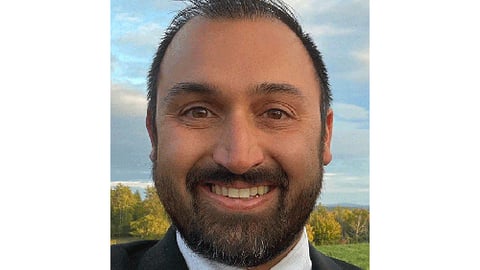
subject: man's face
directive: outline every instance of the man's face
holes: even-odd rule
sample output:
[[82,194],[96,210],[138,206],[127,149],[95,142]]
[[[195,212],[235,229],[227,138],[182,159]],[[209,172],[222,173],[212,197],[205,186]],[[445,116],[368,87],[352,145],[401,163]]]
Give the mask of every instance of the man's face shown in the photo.
[[232,265],[251,266],[265,263],[291,247],[300,233],[321,189],[323,163],[327,164],[331,158],[329,147],[333,115],[330,110],[327,119],[326,140],[321,143],[320,91],[315,70],[307,52],[296,35],[285,25],[278,21],[265,19],[247,20],[213,20],[194,18],[177,33],[168,48],[161,65],[157,99],[156,124],[157,135],[150,126],[149,133],[153,139],[154,181],[160,197],[174,223],[191,249],[210,258]]

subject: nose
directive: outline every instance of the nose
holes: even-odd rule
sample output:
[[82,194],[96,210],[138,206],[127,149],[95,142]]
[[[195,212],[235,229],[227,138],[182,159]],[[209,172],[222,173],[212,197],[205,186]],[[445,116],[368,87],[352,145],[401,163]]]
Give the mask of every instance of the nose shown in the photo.
[[264,154],[258,140],[258,135],[256,132],[255,123],[246,117],[237,114],[237,115],[227,118],[221,128],[221,136],[219,136],[219,140],[215,147],[213,154],[213,158],[216,163],[226,168],[236,174],[242,174],[246,172],[250,169],[261,164],[264,159]]

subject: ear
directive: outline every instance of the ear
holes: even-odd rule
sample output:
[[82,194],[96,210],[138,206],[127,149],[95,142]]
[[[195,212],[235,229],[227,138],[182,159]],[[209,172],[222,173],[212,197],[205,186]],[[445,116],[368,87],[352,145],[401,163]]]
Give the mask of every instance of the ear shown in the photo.
[[147,110],[146,121],[146,128],[147,128],[152,147],[152,149],[150,154],[150,158],[152,162],[156,160],[157,158],[157,153],[156,124],[154,118],[154,116],[155,112],[154,112],[150,109]]
[[329,109],[327,113],[325,127],[324,151],[323,154],[323,165],[327,165],[331,162],[332,158],[331,149],[331,143],[333,124],[333,113],[332,109]]

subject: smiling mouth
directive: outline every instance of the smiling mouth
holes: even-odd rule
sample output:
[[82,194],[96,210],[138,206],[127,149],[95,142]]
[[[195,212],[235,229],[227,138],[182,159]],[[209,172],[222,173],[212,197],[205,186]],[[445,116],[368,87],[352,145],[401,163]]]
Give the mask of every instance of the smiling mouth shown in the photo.
[[256,186],[248,188],[236,188],[223,186],[214,184],[210,184],[210,191],[215,194],[230,198],[243,199],[253,198],[257,198],[269,192],[270,191],[270,187],[268,185],[264,185]]

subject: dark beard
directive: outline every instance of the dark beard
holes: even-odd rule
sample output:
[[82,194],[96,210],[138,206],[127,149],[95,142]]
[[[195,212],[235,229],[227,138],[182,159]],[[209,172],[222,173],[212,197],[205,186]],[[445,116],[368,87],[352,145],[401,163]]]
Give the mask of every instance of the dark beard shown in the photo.
[[[250,267],[263,264],[275,258],[291,246],[301,233],[306,221],[314,207],[321,188],[323,172],[323,166],[320,166],[319,172],[308,181],[304,188],[296,194],[290,194],[288,175],[280,168],[255,168],[244,174],[240,175],[233,174],[223,167],[217,165],[192,168],[187,175],[186,180],[187,190],[192,196],[192,201],[187,201],[179,195],[178,191],[174,184],[177,179],[171,179],[167,170],[157,176],[154,163],[153,174],[157,190],[161,200],[174,225],[178,229],[188,246],[195,252],[207,258],[229,265],[244,267]],[[260,214],[228,213],[222,212],[199,198],[196,188],[202,179],[214,180],[228,182],[239,180],[254,184],[265,179],[270,180],[274,179],[276,187],[280,189],[279,201],[276,206]]]

